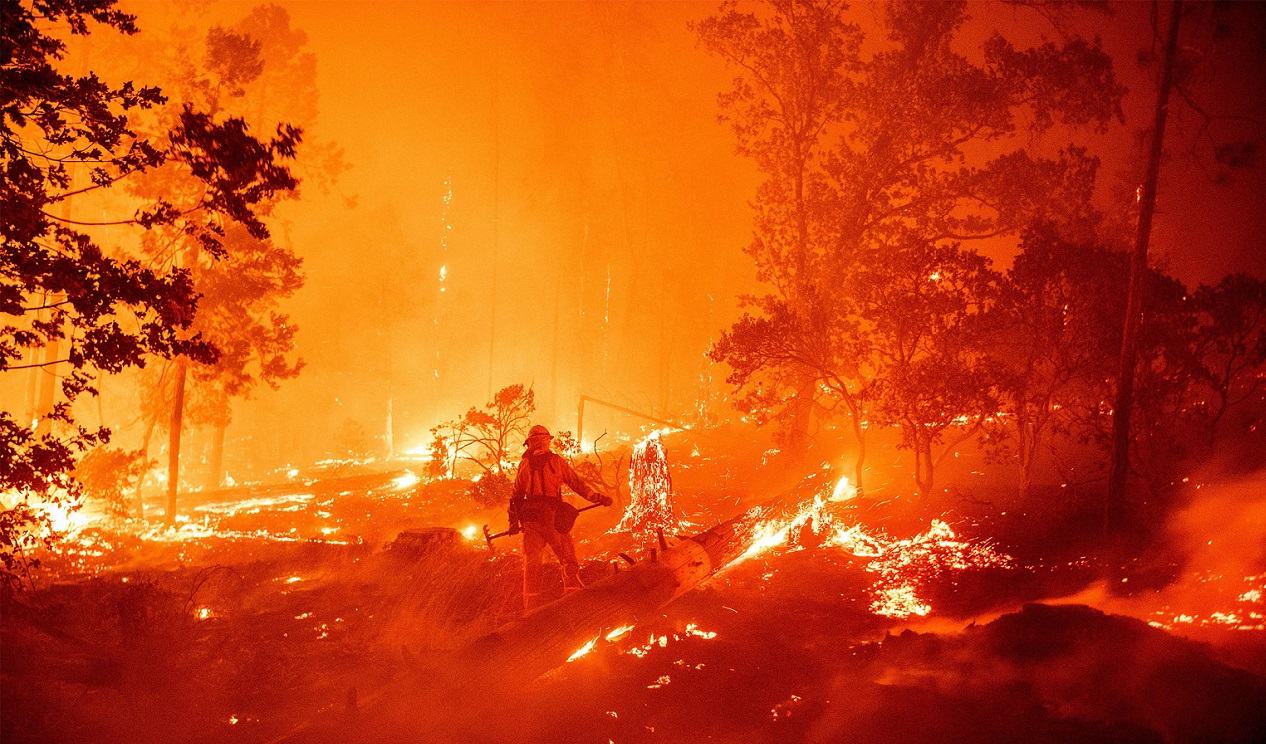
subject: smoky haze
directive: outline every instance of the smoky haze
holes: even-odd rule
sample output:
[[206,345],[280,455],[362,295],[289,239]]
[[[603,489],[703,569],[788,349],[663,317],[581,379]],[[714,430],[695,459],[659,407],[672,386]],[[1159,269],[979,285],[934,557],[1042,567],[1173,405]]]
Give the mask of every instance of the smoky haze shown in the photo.
[[[751,162],[735,154],[733,133],[717,119],[717,97],[735,73],[698,46],[689,24],[713,11],[713,3],[548,3],[282,2],[316,64],[316,116],[308,138],[340,147],[348,167],[328,189],[306,184],[299,199],[280,205],[275,229],[303,259],[308,284],[284,305],[300,327],[296,350],[307,366],[298,378],[235,403],[226,452],[227,469],[249,473],[335,454],[338,433],[356,423],[383,449],[389,421],[396,451],[426,444],[430,426],[487,400],[490,392],[514,382],[534,386],[540,422],[557,429],[575,429],[578,396],[589,395],[661,418],[682,417],[706,391],[723,392],[725,371],[704,358],[710,342],[737,316],[739,295],[760,290],[743,249],[751,237],[751,202],[758,180]],[[1189,113],[1176,115],[1174,145],[1162,190],[1154,243],[1156,260],[1187,281],[1212,281],[1235,269],[1263,273],[1262,169],[1212,178],[1194,159],[1203,124]],[[1128,165],[1151,103],[1153,68],[1136,63],[1151,34],[1146,5],[1126,4],[1107,21],[1087,16],[1083,33],[1101,33],[1126,87],[1125,123],[1099,135],[1076,135],[1103,159],[1097,191],[1106,205],[1134,184]],[[195,38],[213,25],[238,25],[256,2],[130,3],[145,35],[183,34]],[[1213,79],[1215,113],[1260,112],[1259,75],[1228,75]],[[107,380],[101,410],[124,444],[139,438],[134,394]],[[976,3],[971,13],[1036,38],[1057,33],[1034,14],[991,3]],[[1260,33],[1233,35],[1227,66],[1260,70]],[[595,408],[586,414],[586,436],[633,428],[646,422]],[[1226,117],[1214,124],[1221,137],[1260,132],[1260,124]],[[95,56],[90,65],[109,78],[112,64],[144,79],[143,59],[124,64]],[[984,250],[1005,263],[1016,243],[1010,238]],[[876,24],[879,9],[858,3],[855,22]],[[1243,12],[1245,23],[1261,32],[1262,12]],[[1060,147],[1068,139],[1056,131],[1049,146]]]
[[[329,437],[349,419],[376,435],[384,430],[390,400],[397,449],[424,443],[429,426],[486,400],[491,390],[520,381],[535,387],[540,420],[555,428],[574,428],[578,396],[584,393],[658,416],[676,416],[697,397],[708,341],[735,314],[737,292],[750,287],[752,270],[740,251],[748,235],[747,201],[756,181],[749,164],[732,156],[728,133],[716,124],[714,93],[726,83],[722,65],[695,51],[686,24],[702,7],[658,6],[364,3],[350,8],[319,3],[287,6],[319,60],[320,135],[341,145],[350,167],[331,194],[309,193],[282,213],[305,261],[309,284],[290,306],[302,329],[297,350],[309,365],[300,379],[240,410],[235,433],[253,432],[259,444],[251,449],[273,461],[325,455]],[[594,411],[594,427],[641,423],[609,419]]]

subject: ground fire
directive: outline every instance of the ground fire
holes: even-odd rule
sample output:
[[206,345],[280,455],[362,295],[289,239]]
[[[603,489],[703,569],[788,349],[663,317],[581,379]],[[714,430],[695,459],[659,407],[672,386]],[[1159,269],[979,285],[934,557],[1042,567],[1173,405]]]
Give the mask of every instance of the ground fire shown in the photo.
[[0,0],[0,742],[118,742],[1258,742],[1266,740],[1266,175],[1262,162],[1266,5],[1248,3],[754,0],[689,3],[480,3],[260,0]]

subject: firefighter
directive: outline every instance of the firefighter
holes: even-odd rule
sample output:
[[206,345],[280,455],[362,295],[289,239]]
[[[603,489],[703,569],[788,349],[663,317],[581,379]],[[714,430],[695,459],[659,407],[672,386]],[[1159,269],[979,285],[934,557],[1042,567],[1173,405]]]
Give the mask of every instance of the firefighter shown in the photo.
[[574,508],[562,501],[562,485],[566,486],[592,503],[610,506],[613,502],[611,498],[596,491],[577,475],[568,462],[550,449],[553,437],[545,426],[537,425],[530,428],[525,444],[527,450],[518,467],[509,507],[510,534],[523,533],[524,571],[523,595],[525,611],[539,605],[542,551],[548,544],[562,565],[565,592],[572,592],[582,587],[575,550],[569,533],[570,523],[574,518]]

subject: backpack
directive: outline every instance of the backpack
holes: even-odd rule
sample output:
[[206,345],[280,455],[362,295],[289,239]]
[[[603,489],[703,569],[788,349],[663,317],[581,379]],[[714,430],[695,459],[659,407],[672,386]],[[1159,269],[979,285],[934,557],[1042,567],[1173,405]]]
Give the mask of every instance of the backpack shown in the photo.
[[[544,512],[553,507],[553,526],[559,533],[569,533],[573,527],[579,513],[578,509],[560,498],[556,499],[544,494],[530,494],[525,497],[524,521],[537,521],[546,516]],[[529,480],[529,491],[537,482],[538,477],[543,484],[544,472],[547,464],[556,454],[551,453],[540,456],[529,455],[525,457],[530,471]],[[534,501],[538,504],[528,505],[528,501]],[[549,500],[544,504],[540,503]]]

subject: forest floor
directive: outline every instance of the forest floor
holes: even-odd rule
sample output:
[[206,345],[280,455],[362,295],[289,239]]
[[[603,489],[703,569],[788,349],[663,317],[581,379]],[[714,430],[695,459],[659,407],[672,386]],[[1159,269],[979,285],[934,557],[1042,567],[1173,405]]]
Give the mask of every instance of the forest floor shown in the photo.
[[[1256,551],[1234,543],[1211,553],[1191,533],[1219,515],[1174,519],[1177,527],[1127,551],[1102,545],[1093,491],[1039,490],[1025,499],[1000,490],[950,491],[933,503],[871,495],[828,506],[835,519],[902,548],[901,597],[924,614],[893,612],[879,601],[891,587],[872,554],[793,539],[722,570],[653,619],[607,640],[537,680],[524,680],[513,695],[438,698],[417,685],[415,670],[445,663],[451,651],[519,616],[521,561],[512,537],[485,546],[480,527],[505,523],[499,510],[481,510],[452,482],[423,483],[398,464],[371,470],[352,467],[299,474],[282,483],[191,495],[189,521],[176,531],[90,528],[46,557],[33,588],[6,600],[0,624],[0,731],[5,742],[336,741],[725,741],[1261,741],[1266,730],[1266,566],[1260,530],[1241,535]],[[701,441],[669,448],[693,453],[673,463],[676,492],[691,533],[738,513],[799,479],[762,476],[746,454]],[[575,531],[586,580],[599,580],[619,551],[634,552],[628,534],[609,534],[621,514],[613,508],[583,514]],[[1006,559],[959,566],[944,560],[944,545],[978,548]],[[429,544],[393,542],[402,530],[452,527]],[[931,514],[953,528],[955,539],[922,543]],[[557,565],[547,560],[547,591],[562,591]]]

